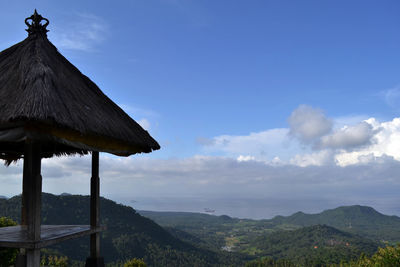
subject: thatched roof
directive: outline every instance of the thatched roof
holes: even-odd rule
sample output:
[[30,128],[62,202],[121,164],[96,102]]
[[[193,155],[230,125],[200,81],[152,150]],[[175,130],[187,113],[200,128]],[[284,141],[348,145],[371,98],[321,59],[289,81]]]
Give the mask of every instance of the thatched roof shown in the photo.
[[[43,145],[42,151],[44,157],[62,154],[86,153],[91,150],[108,152],[118,155],[126,156],[137,153],[143,152],[147,153],[160,148],[159,144],[137,123],[131,118],[117,105],[104,94],[88,77],[84,75],[63,56],[58,51],[56,47],[47,39],[46,28],[48,21],[37,14],[35,9],[35,14],[26,20],[29,34],[25,40],[5,50],[0,53],[0,158],[8,160],[21,157],[24,150],[24,143],[26,139],[40,140]],[[46,20],[46,24],[42,25],[41,20]]]

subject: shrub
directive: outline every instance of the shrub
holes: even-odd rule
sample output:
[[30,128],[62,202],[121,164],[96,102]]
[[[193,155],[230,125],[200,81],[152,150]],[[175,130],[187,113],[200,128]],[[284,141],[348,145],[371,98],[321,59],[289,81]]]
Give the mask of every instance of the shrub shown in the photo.
[[124,267],[147,267],[146,263],[142,260],[144,259],[138,259],[134,258],[128,261],[124,264]]
[[[15,262],[16,257],[18,253],[18,249],[6,248],[0,248],[0,267],[7,266],[7,267],[13,265]],[[0,227],[15,226],[17,225],[17,223],[11,219],[6,217],[0,217]]]

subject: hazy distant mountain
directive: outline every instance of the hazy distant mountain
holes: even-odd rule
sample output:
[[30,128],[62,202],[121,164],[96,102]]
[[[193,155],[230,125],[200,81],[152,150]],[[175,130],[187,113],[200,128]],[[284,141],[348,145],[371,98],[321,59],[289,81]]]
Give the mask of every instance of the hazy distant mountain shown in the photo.
[[8,199],[6,196],[0,195],[0,199]]
[[298,212],[288,217],[278,216],[269,221],[277,225],[283,225],[299,227],[323,224],[334,227],[341,230],[353,233],[357,233],[376,240],[382,240],[394,242],[400,241],[400,218],[396,216],[388,216],[380,213],[370,207],[357,205],[353,206],[345,206],[334,209],[327,210],[317,214],[307,214],[300,212]]

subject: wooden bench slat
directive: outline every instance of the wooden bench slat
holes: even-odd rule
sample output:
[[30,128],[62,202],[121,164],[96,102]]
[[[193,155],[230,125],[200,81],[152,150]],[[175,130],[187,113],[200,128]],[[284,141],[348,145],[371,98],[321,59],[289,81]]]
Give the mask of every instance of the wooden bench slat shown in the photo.
[[79,237],[92,234],[97,233],[105,229],[103,226],[94,228],[89,225],[41,225],[41,240],[29,240],[27,236],[27,231],[25,226],[20,226],[0,227],[0,247],[25,248],[33,249],[36,248],[42,248],[65,240]]

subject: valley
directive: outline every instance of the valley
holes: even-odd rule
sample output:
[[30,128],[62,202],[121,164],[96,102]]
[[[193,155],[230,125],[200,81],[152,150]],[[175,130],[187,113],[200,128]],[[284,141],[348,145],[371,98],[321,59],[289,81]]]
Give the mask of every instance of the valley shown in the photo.
[[[200,213],[139,211],[101,197],[101,223],[108,228],[101,234],[101,246],[107,267],[121,266],[122,262],[135,258],[142,258],[150,266],[246,266],[259,259],[266,259],[288,261],[304,266],[322,266],[355,260],[362,254],[370,256],[376,252],[378,248],[394,244],[400,241],[400,218],[396,216],[387,216],[365,206],[347,206],[329,210],[316,214],[307,214],[298,212],[290,216],[277,216],[268,220],[257,220],[233,218],[226,215],[218,216]],[[58,196],[44,193],[43,198],[42,220],[44,224],[83,224],[89,222],[89,196],[63,194]],[[43,251],[43,255],[63,255],[68,257],[70,266],[83,266],[89,250],[88,238],[81,238],[53,246]],[[18,223],[20,219],[20,195],[9,199],[0,199],[0,217],[9,217]],[[63,210],[64,216],[57,216],[57,210]]]

